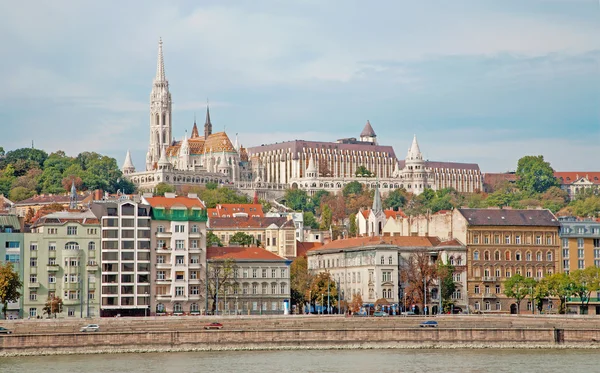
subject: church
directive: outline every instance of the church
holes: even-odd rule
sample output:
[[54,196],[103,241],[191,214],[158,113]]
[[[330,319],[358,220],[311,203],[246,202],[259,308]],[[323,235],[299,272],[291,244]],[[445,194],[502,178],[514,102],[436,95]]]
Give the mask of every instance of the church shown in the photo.
[[129,151],[127,152],[124,164],[122,169],[125,176],[141,189],[150,190],[161,182],[173,185],[199,185],[211,182],[222,184],[231,184],[243,180],[250,180],[250,171],[246,149],[238,144],[237,136],[233,145],[226,132],[213,132],[209,108],[207,103],[206,116],[203,134],[200,135],[195,119],[188,138],[187,132],[179,142],[172,135],[172,100],[168,81],[166,77],[162,45],[162,40],[159,40],[157,68],[150,97],[150,138],[148,151],[146,157],[145,171],[136,172]]

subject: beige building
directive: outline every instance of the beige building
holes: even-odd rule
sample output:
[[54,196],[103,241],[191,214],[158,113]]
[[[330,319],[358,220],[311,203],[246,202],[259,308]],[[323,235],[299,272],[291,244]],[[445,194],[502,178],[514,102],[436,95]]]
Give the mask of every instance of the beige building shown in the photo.
[[[407,303],[404,290],[408,284],[401,282],[401,271],[406,270],[407,261],[412,254],[425,251],[433,263],[440,259],[445,263],[452,263],[455,267],[455,282],[456,290],[453,296],[457,310],[466,309],[466,247],[456,240],[443,242],[434,237],[360,237],[334,241],[307,252],[308,268],[312,273],[329,272],[338,284],[341,294],[341,299],[350,303],[355,295],[360,295],[364,305],[372,305],[379,301],[390,304],[385,311],[396,312],[412,309],[411,304]],[[439,313],[439,300],[437,279],[428,279],[429,286],[427,300],[428,313]]]
[[[291,261],[261,248],[255,247],[208,247],[207,252],[207,266],[221,266],[227,261],[233,261],[233,273],[230,281],[217,285],[217,278],[209,278],[212,287],[220,291],[215,291],[218,295],[216,312],[220,314],[287,314],[290,309],[290,267]],[[207,308],[212,309],[213,299],[208,299]],[[210,274],[217,271],[209,271]]]
[[23,307],[25,315],[33,318],[44,316],[43,309],[49,299],[56,297],[62,299],[63,311],[56,315],[58,318],[71,317],[99,317],[100,283],[100,272],[98,263],[100,247],[100,224],[98,218],[90,211],[83,212],[58,212],[41,217],[31,228],[31,233],[25,233],[24,264],[24,282]]
[[[42,208],[54,204],[58,204],[62,206],[66,209],[69,208],[71,201],[71,196],[68,194],[63,195],[41,194],[13,204],[11,208],[14,213],[20,217],[25,217],[30,208],[35,213]],[[93,194],[89,193],[84,195],[77,195],[76,200],[76,206],[79,208],[86,206],[93,201]]]
[[206,226],[207,216],[205,206],[194,193],[187,196],[176,196],[171,193],[166,193],[164,197],[143,197],[143,201],[151,206],[152,256],[151,278],[152,284],[151,310],[153,314],[198,314],[204,309],[205,299],[206,253]]
[[254,239],[254,243],[275,254],[284,257],[296,257],[296,240],[295,236],[296,228],[294,222],[291,218],[281,217],[234,217],[232,218],[210,218],[208,225],[208,229],[214,233],[221,241],[224,246],[230,246],[230,240],[236,233],[241,232],[251,235]]

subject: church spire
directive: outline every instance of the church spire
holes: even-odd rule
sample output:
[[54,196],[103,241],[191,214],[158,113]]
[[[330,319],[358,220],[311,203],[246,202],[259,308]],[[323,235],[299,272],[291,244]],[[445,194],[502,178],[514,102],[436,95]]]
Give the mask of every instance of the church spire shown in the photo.
[[381,196],[379,190],[379,183],[377,180],[376,187],[374,197],[374,199],[372,209],[373,213],[377,214],[382,212],[382,205]]
[[164,81],[166,80],[164,64],[164,60],[162,46],[162,38],[159,38],[158,54],[157,65],[156,80],[159,81]]
[[419,147],[417,140],[416,134],[415,134],[410,148],[407,157],[407,159],[412,160],[421,160],[422,158],[422,154]]
[[72,181],[70,197],[70,201],[69,208],[72,209],[76,209],[77,207],[77,195],[75,186],[74,179]]
[[212,133],[212,124],[210,118],[209,105],[207,100],[206,119],[204,126],[204,135],[205,141]]

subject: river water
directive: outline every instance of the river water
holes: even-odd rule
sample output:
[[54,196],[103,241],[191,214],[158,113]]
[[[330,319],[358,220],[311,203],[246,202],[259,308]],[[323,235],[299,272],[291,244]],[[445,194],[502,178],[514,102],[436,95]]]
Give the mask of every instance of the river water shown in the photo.
[[597,350],[520,350],[478,349],[406,350],[321,350],[275,351],[213,352],[156,353],[96,355],[61,355],[55,356],[0,358],[0,373],[86,372],[155,373],[222,372],[265,373],[276,372],[341,372],[345,373],[360,372],[441,372],[480,373],[489,372],[500,373],[525,372],[529,373],[574,372],[598,372]]

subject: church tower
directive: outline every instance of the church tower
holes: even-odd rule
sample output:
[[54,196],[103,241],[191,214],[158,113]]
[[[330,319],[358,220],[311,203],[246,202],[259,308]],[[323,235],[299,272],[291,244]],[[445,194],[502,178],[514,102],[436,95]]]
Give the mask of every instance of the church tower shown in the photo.
[[204,126],[204,136],[205,142],[212,133],[212,124],[210,118],[209,107],[207,102],[206,120]]
[[161,156],[161,150],[169,145],[172,131],[171,117],[172,101],[168,81],[166,78],[162,46],[162,40],[159,39],[157,67],[156,76],[153,81],[153,87],[150,96],[150,139],[149,148],[147,156],[146,167],[147,170],[152,170],[159,160]]

